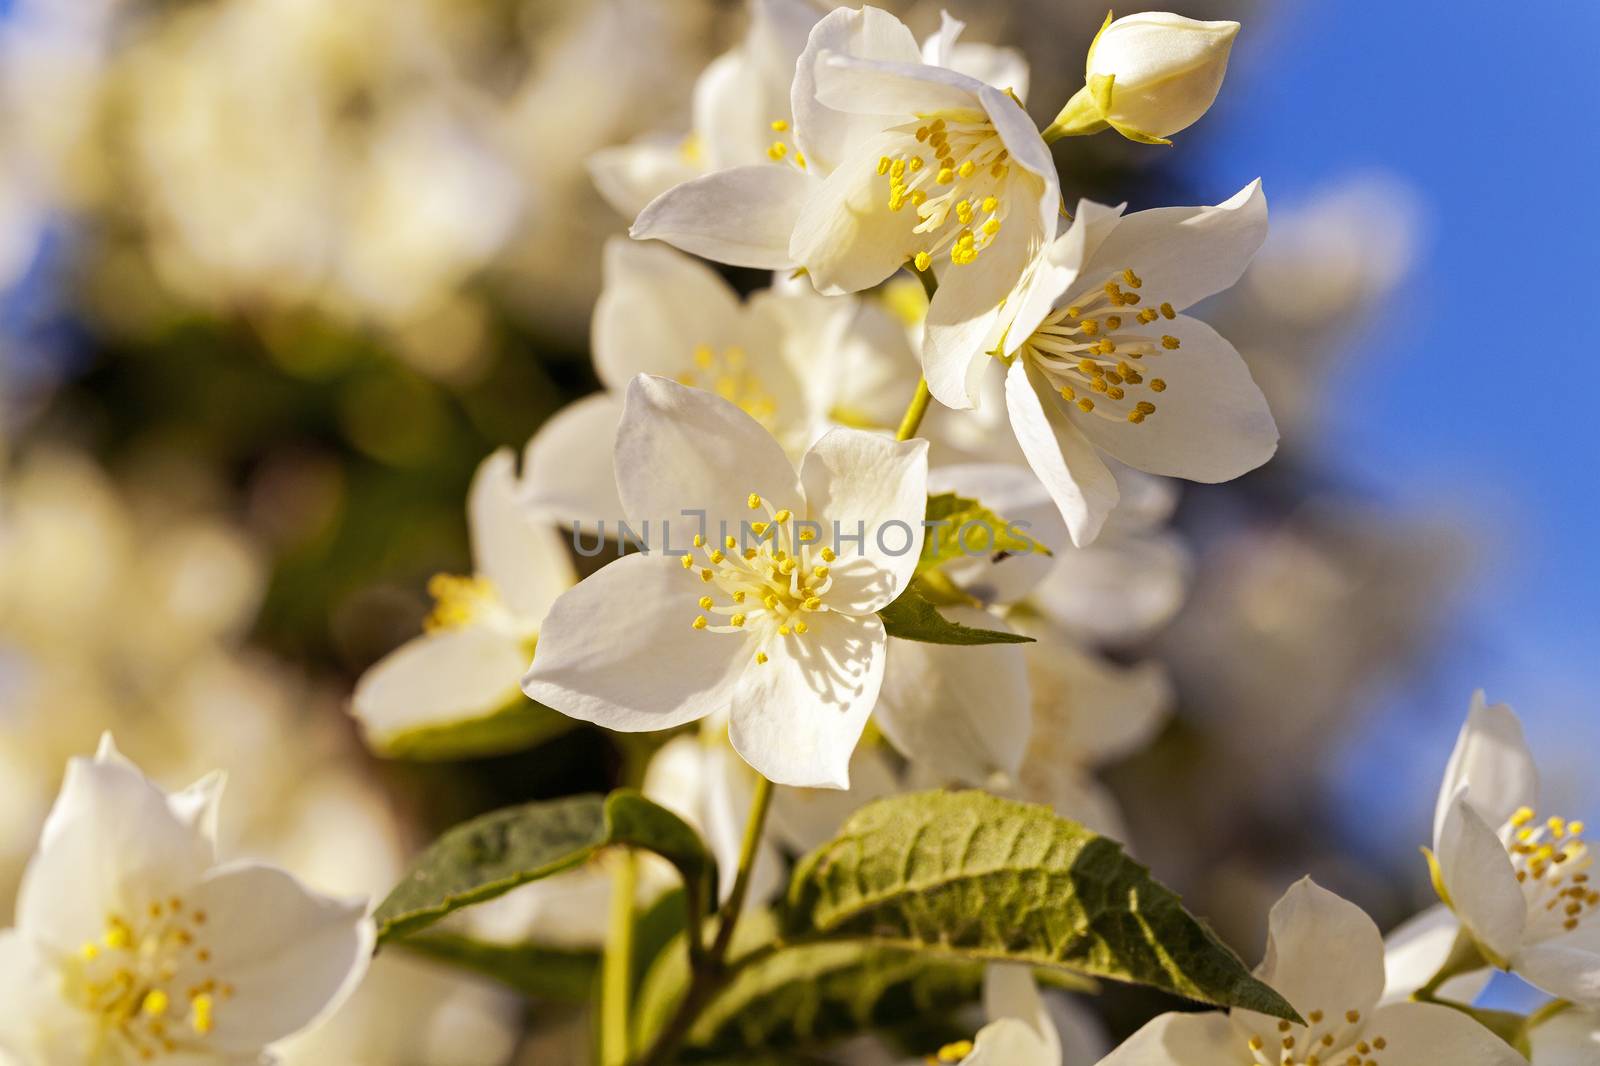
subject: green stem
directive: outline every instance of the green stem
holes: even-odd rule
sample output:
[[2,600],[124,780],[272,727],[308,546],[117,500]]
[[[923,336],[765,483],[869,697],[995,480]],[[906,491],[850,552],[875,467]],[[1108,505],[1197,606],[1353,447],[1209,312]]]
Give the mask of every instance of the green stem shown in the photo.
[[1486,968],[1489,964],[1475,938],[1463,927],[1459,932],[1449,955],[1431,979],[1410,997],[1417,1002],[1437,1002],[1437,993],[1447,982],[1459,976]]
[[758,781],[745,828],[734,884],[720,914],[716,936],[709,952],[695,953],[700,931],[694,927],[698,920],[691,910],[691,927],[688,933],[691,964],[691,982],[677,1010],[637,1066],[666,1066],[681,1045],[701,1011],[731,977],[735,969],[727,964],[727,957],[750,884],[759,844],[764,833],[774,791],[773,782],[761,776]]
[[905,412],[896,435],[896,441],[906,441],[915,436],[930,404],[931,394],[925,378],[920,378],[916,391]]
[[625,1066],[629,1057],[630,994],[634,923],[633,904],[637,881],[637,857],[631,849],[620,849],[614,860],[616,864],[612,879],[608,933],[602,957],[600,1020],[600,1066]]
[[759,844],[763,835],[774,791],[773,783],[763,776],[758,779],[743,837],[735,881],[728,898],[722,909],[717,935],[711,949],[709,964],[714,969],[720,969],[724,964],[749,888]]

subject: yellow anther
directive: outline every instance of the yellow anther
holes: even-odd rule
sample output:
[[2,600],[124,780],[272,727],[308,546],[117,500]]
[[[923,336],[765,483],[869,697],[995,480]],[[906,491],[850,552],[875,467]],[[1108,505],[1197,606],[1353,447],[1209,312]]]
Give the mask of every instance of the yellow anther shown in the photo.
[[1148,324],[1156,320],[1159,316],[1159,312],[1152,308],[1144,308],[1139,311],[1136,317],[1141,324]]
[[1145,421],[1146,415],[1140,411],[1136,409],[1129,411],[1126,417],[1128,422],[1135,424],[1140,424]]
[[708,624],[708,620],[703,616],[697,616],[692,623],[692,628],[696,630],[702,630],[707,628]]
[[750,528],[755,535],[760,536],[765,534],[769,527],[768,523],[759,521],[751,524]]
[[990,166],[990,173],[992,177],[998,180],[1004,179],[1007,175],[1009,169],[1006,163],[1000,162],[996,162]]
[[1001,227],[1001,223],[999,219],[991,217],[982,224],[981,231],[987,235],[992,236],[998,232]]
[[1110,315],[1105,320],[1105,325],[1108,330],[1114,331],[1120,329],[1122,325],[1122,319],[1120,315]]
[[793,557],[784,559],[780,564],[778,568],[781,573],[786,576],[794,572],[797,567],[797,562]]
[[786,131],[789,127],[789,123],[783,119],[775,119],[770,124],[770,128],[775,132],[781,132]]
[[777,632],[779,636],[789,636],[791,631],[789,625],[785,624],[779,626]]
[[741,604],[745,602],[746,596],[746,592],[742,590],[733,593],[732,596],[733,602],[737,604]]
[[1175,312],[1171,304],[1165,302],[1160,305],[1159,309],[1162,316],[1170,320],[1175,318]]
[[1095,335],[1099,329],[1099,322],[1091,317],[1083,320],[1079,324],[1079,330],[1086,335]]
[[1122,277],[1125,283],[1133,288],[1138,288],[1142,287],[1142,281],[1131,268],[1123,270]]
[[891,161],[888,156],[881,156],[877,165],[877,172],[880,176],[888,173],[891,165]]
[[766,664],[769,660],[765,652],[758,651],[755,655],[755,660],[757,664]]
[[725,554],[719,549],[713,549],[708,555],[709,560],[714,564],[721,564],[726,558]]
[[916,269],[920,271],[926,271],[931,266],[931,255],[926,251],[919,251],[915,256],[913,260]]
[[1180,348],[1181,344],[1180,340],[1176,337],[1169,335],[1163,335],[1161,339],[1162,347],[1168,350],[1176,350]]
[[836,553],[829,547],[824,547],[821,551],[821,556],[825,562],[832,562],[837,558]]
[[148,1016],[157,1017],[164,1015],[170,1004],[169,995],[160,989],[153,989],[145,995],[141,1008],[142,1013]]
[[787,509],[781,509],[774,516],[774,520],[780,524],[788,522],[792,516],[792,512]]
[[805,169],[807,165],[806,158],[802,152],[797,151],[794,156],[793,162],[801,169]]
[[203,993],[192,998],[191,1003],[191,1025],[195,1032],[203,1035],[213,1031],[213,1001],[211,995]]
[[737,548],[737,538],[732,535],[727,535],[724,539],[724,546],[730,550]]
[[817,530],[808,527],[799,531],[798,538],[801,542],[806,543],[814,541],[817,536]]
[[925,162],[921,156],[914,156],[909,160],[908,169],[914,173],[921,170],[925,166]]
[[1078,408],[1085,413],[1089,413],[1093,411],[1095,407],[1094,403],[1091,399],[1087,398],[1080,399],[1077,403]]
[[80,947],[79,952],[80,956],[86,961],[92,961],[98,957],[100,953],[99,945],[92,942],[86,942]]
[[824,565],[817,565],[812,568],[812,573],[815,578],[819,580],[826,579],[830,572],[828,567]]
[[988,196],[981,202],[981,209],[987,213],[994,212],[999,205],[998,199],[993,196]]
[[1076,392],[1069,386],[1063,386],[1058,390],[1064,400],[1071,401],[1076,400]]
[[696,534],[692,541],[693,546],[697,548],[703,548],[706,542],[704,535]]
[[1149,388],[1153,391],[1159,393],[1165,391],[1167,385],[1163,378],[1153,378],[1149,383]]
[[770,593],[763,598],[763,605],[769,610],[776,609],[779,603],[778,597]]
[[1568,824],[1567,828],[1570,835],[1577,836],[1582,834],[1585,831],[1586,825],[1583,821],[1573,821]]
[[1135,406],[1136,409],[1146,415],[1153,414],[1157,410],[1156,405],[1147,401],[1140,401]]
[[711,367],[715,361],[714,353],[709,346],[702,344],[695,347],[693,354],[693,358],[696,365],[703,369]]
[[712,570],[704,568],[700,569],[700,577],[703,582],[708,582],[712,581],[714,574]]
[[108,925],[103,938],[104,946],[111,950],[124,950],[132,946],[132,935],[128,927],[119,921],[114,921]]
[[948,167],[941,167],[936,176],[936,182],[940,184],[950,184],[954,179],[954,172]]
[[794,623],[794,629],[795,633],[802,635],[809,631],[809,627],[805,621],[798,621]]
[[775,141],[768,147],[767,152],[769,159],[776,161],[781,161],[787,154],[788,150],[788,146],[782,142]]
[[934,1062],[940,1064],[949,1064],[958,1063],[973,1053],[975,1045],[972,1040],[960,1040],[941,1047],[934,1058]]
[[709,596],[704,596],[699,599],[698,604],[702,610],[711,610],[714,605],[714,600]]
[[820,607],[822,602],[819,596],[809,596],[801,604],[802,609],[810,611],[815,611]]
[[1123,388],[1112,386],[1106,390],[1106,395],[1113,400],[1120,400],[1124,398],[1125,394]]
[[919,206],[925,202],[927,198],[927,194],[920,189],[913,192],[911,196],[911,201],[914,206]]
[[762,499],[759,494],[752,492],[747,496],[747,507],[751,509],[759,509],[762,505]]
[[743,627],[746,621],[746,616],[742,613],[738,613],[731,616],[729,620],[730,624],[735,627]]

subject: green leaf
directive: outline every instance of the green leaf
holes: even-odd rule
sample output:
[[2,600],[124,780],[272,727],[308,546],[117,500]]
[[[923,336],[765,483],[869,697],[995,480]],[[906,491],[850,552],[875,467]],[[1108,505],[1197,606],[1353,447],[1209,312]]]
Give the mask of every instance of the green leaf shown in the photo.
[[450,933],[434,932],[406,939],[400,946],[406,952],[444,963],[495,980],[528,997],[544,1000],[577,1003],[587,1002],[592,996],[599,969],[599,956],[597,952],[559,949],[530,944],[508,945],[490,943]]
[[929,643],[956,645],[974,645],[1033,642],[1033,638],[1014,633],[971,627],[952,622],[942,616],[932,602],[923,594],[921,579],[913,581],[902,594],[878,613],[889,636]]
[[519,886],[574,867],[608,846],[623,845],[655,851],[677,866],[686,887],[706,903],[715,898],[716,865],[697,833],[677,816],[632,790],[618,790],[607,796],[585,795],[528,804],[493,812],[449,830],[423,852],[408,876],[394,889],[375,914],[380,944],[413,934],[457,910],[498,897]]
[[577,727],[578,721],[519,695],[488,715],[444,724],[418,727],[371,740],[371,747],[380,757],[417,761],[451,761],[499,755],[530,749]]
[[927,533],[917,568],[918,574],[953,559],[981,555],[1051,553],[1046,546],[1014,528],[1011,523],[975,500],[951,492],[928,496],[926,511]]
[[635,913],[632,962],[629,969],[634,981],[630,994],[630,1002],[636,1000],[645,977],[662,954],[675,942],[684,950],[680,938],[686,927],[686,901],[683,889],[676,888],[661,895],[652,903]]
[[794,871],[783,918],[788,939],[854,940],[981,959],[1013,961],[1150,986],[1213,1005],[1245,1008],[1298,1022],[1292,1006],[1253,975],[1207,926],[1187,913],[1176,896],[1125,855],[1119,845],[1041,806],[1015,802],[977,791],[911,793],[868,804],[849,819],[835,839],[807,856]]
[[980,999],[984,967],[982,963],[865,943],[845,941],[802,945],[781,949],[738,971],[728,986],[705,1007],[688,1036],[685,1059],[718,1058],[766,1047],[803,1047],[946,1012]]

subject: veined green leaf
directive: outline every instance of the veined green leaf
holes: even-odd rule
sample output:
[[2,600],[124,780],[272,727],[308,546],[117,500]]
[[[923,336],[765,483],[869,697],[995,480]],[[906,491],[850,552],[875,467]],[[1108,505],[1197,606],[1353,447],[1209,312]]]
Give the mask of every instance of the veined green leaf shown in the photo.
[[484,716],[443,724],[424,726],[373,739],[370,746],[380,757],[416,761],[451,761],[505,754],[535,747],[576,727],[576,720],[519,695],[500,708]]
[[1256,978],[1207,926],[1186,912],[1179,898],[1123,853],[1121,846],[1041,806],[1015,802],[977,791],[911,793],[874,802],[851,816],[835,839],[807,856],[794,871],[784,913],[783,930],[788,939],[864,941],[880,945],[1061,968],[1089,976],[1147,985],[1209,1004],[1247,1009],[1299,1021],[1290,1004]]
[[952,492],[929,495],[926,510],[927,531],[917,569],[919,573],[952,559],[977,555],[1051,553],[1048,547],[1027,535],[978,501]]
[[652,850],[675,864],[687,888],[706,903],[715,898],[716,865],[699,835],[676,815],[632,790],[618,790],[607,796],[585,795],[523,805],[489,813],[449,830],[423,852],[410,873],[375,912],[380,944],[413,934],[456,910],[497,897],[519,886],[574,867],[607,846],[622,845]]
[[946,619],[923,592],[921,578],[912,582],[902,594],[878,613],[889,636],[929,643],[957,645],[978,645],[1002,643],[1029,643],[1034,639],[1015,633],[965,626]]
[[491,943],[452,933],[433,932],[405,939],[400,946],[402,950],[487,977],[531,998],[581,1004],[592,997],[599,968],[598,952],[560,949],[530,944],[507,945]]

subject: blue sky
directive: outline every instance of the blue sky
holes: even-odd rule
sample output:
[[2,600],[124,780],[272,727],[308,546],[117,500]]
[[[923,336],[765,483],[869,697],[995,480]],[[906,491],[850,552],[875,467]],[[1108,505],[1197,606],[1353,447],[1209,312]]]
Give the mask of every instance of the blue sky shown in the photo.
[[[1246,25],[1213,128],[1188,159],[1204,195],[1220,200],[1258,172],[1276,203],[1295,203],[1346,175],[1382,168],[1414,185],[1425,211],[1423,245],[1412,277],[1387,317],[1333,384],[1324,459],[1364,489],[1398,507],[1442,508],[1459,517],[1483,546],[1482,563],[1438,670],[1389,701],[1392,714],[1362,734],[1349,756],[1349,792],[1376,845],[1413,846],[1470,691],[1480,685],[1521,712],[1557,799],[1577,813],[1600,814],[1600,551],[1600,347],[1591,312],[1600,302],[1600,76],[1593,43],[1600,38],[1600,4],[1303,0],[1261,5],[1271,16]],[[1404,805],[1399,825],[1371,826],[1391,804]]]

